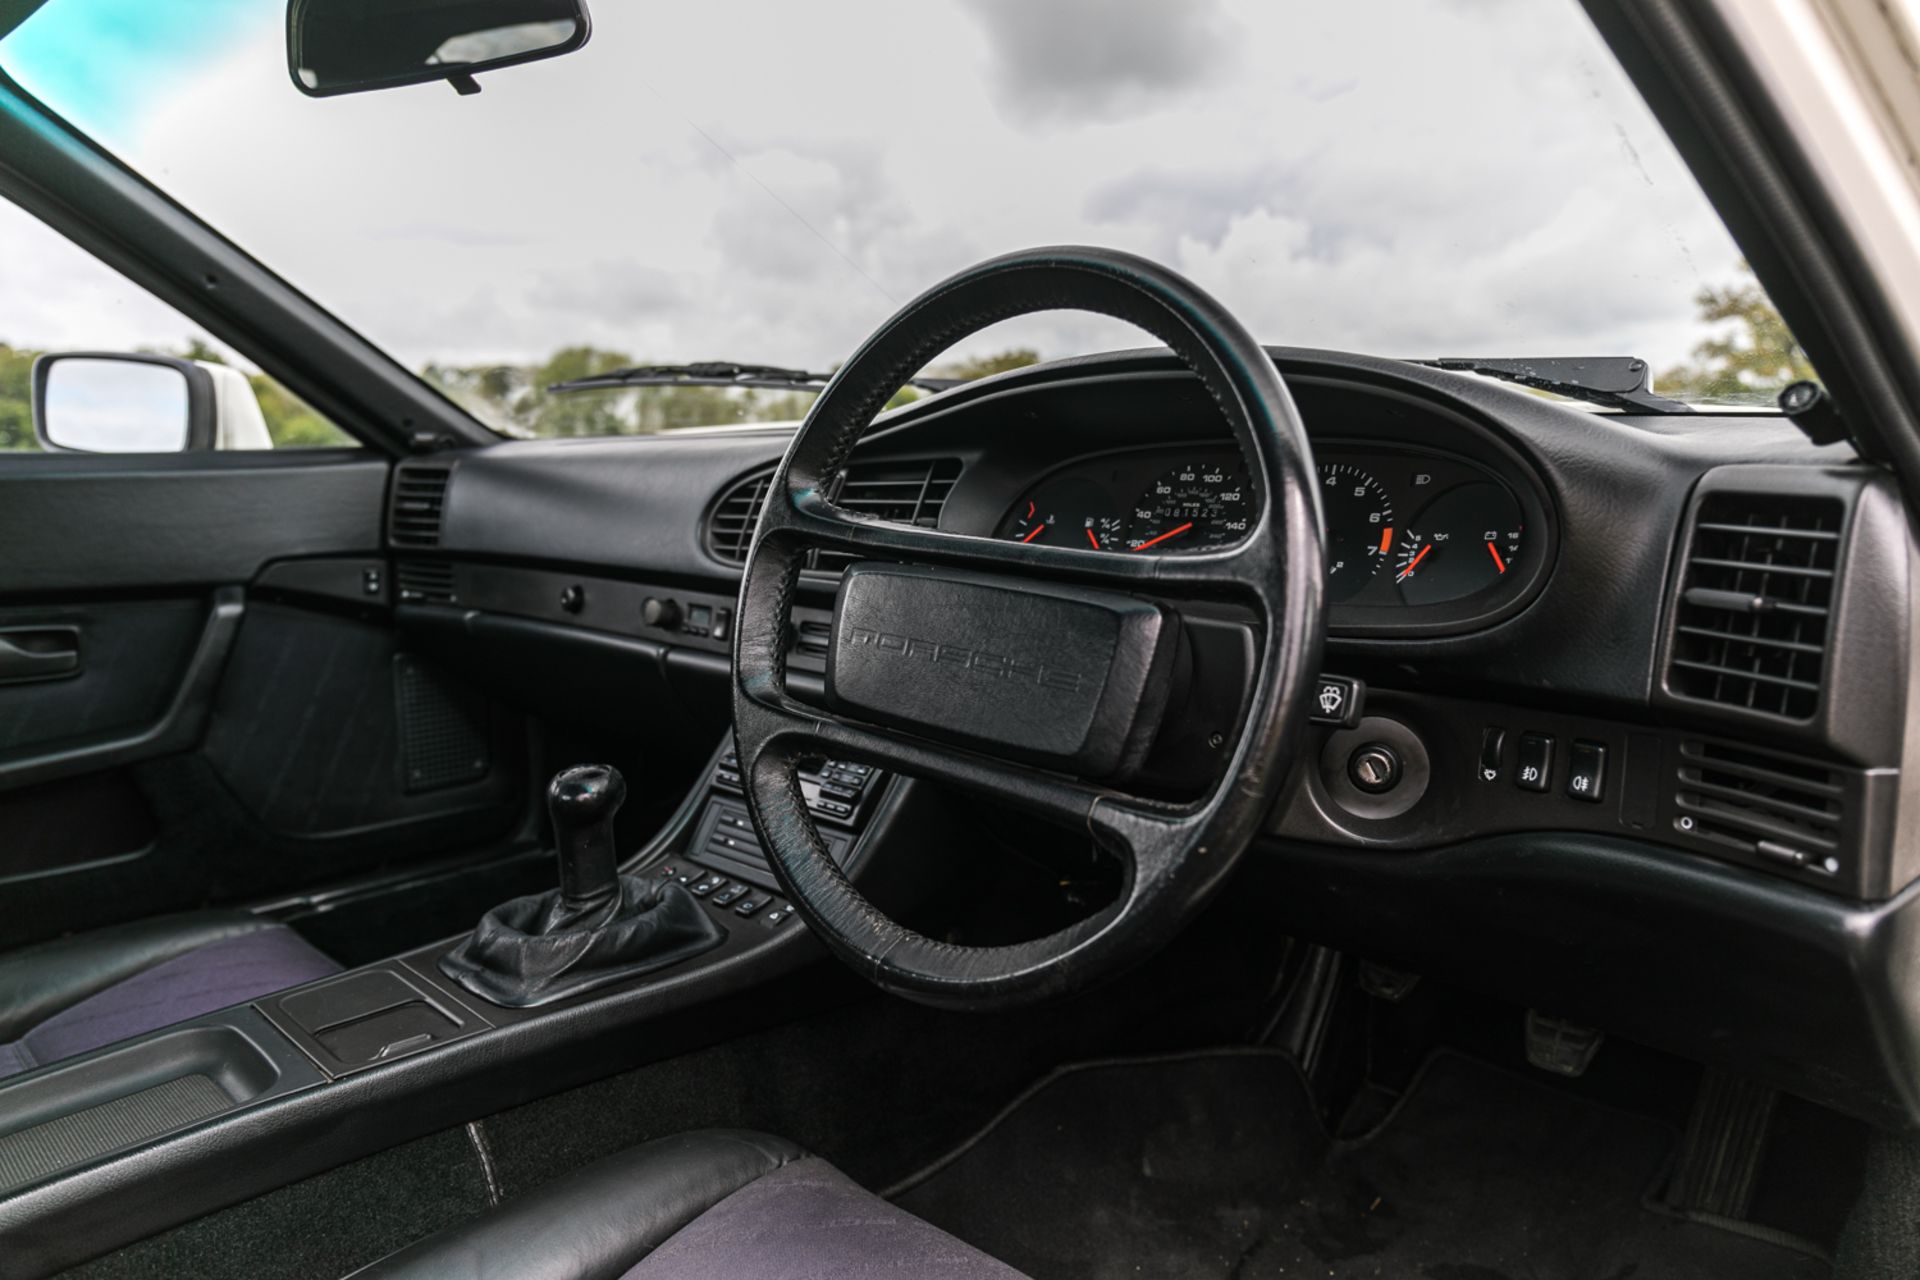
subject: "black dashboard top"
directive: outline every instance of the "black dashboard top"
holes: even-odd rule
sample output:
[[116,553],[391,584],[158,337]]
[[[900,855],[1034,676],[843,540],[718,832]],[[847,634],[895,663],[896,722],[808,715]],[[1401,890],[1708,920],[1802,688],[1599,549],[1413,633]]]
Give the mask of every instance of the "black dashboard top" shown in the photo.
[[[1481,379],[1374,357],[1275,349],[1319,454],[1342,492],[1325,500],[1356,566],[1336,573],[1335,595],[1364,578],[1333,610],[1329,660],[1459,692],[1554,693],[1645,707],[1654,688],[1655,652],[1677,535],[1693,484],[1712,467],[1741,461],[1834,466],[1849,460],[1842,447],[1814,448],[1785,421],[1761,416],[1629,417],[1574,408]],[[1118,513],[1080,511],[1077,518],[1120,519],[1105,527],[1108,540],[1163,535],[1185,522],[1194,494],[1170,493],[1166,510],[1135,516],[1146,488],[1187,463],[1232,464],[1232,443],[1198,381],[1164,353],[1131,352],[1056,362],[972,383],[882,416],[855,453],[854,469],[889,461],[952,459],[960,468],[937,517],[942,527],[987,536],[1012,536],[1037,488],[1059,475],[1105,483]],[[710,551],[705,528],[721,496],[776,462],[789,438],[785,428],[684,431],[655,437],[514,442],[439,456],[452,464],[438,554],[589,568],[724,591],[739,570]],[[833,579],[813,574],[803,588],[824,601]],[[1373,530],[1384,529],[1391,506],[1393,535],[1384,554]]]

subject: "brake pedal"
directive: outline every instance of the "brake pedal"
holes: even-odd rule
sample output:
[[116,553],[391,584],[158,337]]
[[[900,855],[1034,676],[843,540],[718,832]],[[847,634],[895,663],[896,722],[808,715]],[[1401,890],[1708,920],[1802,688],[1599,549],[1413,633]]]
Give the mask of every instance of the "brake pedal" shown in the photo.
[[1526,1052],[1529,1063],[1535,1067],[1564,1077],[1577,1078],[1585,1073],[1605,1038],[1605,1033],[1599,1029],[1549,1017],[1529,1008],[1526,1017]]

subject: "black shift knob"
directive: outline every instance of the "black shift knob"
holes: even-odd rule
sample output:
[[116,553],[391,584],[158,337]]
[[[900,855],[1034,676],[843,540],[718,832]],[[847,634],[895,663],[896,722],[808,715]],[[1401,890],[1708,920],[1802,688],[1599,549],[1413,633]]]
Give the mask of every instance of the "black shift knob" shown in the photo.
[[602,765],[578,765],[557,773],[548,789],[548,809],[556,833],[562,906],[583,910],[618,895],[618,861],[613,821],[626,796],[626,782],[615,768]]

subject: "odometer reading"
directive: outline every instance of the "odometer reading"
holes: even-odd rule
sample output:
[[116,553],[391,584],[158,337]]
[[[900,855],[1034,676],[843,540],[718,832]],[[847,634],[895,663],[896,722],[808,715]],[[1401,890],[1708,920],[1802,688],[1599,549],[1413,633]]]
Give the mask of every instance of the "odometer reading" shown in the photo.
[[1129,550],[1174,553],[1224,545],[1243,538],[1251,526],[1252,506],[1247,479],[1239,466],[1222,462],[1185,464],[1168,471],[1151,483],[1133,508],[1126,544]]

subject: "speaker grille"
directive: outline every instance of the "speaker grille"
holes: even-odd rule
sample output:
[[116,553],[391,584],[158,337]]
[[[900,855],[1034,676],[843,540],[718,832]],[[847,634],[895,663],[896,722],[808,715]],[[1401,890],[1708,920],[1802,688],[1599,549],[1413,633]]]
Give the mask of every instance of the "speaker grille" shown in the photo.
[[479,781],[491,770],[487,701],[478,692],[433,665],[411,655],[400,654],[393,661],[405,791],[413,795]]

